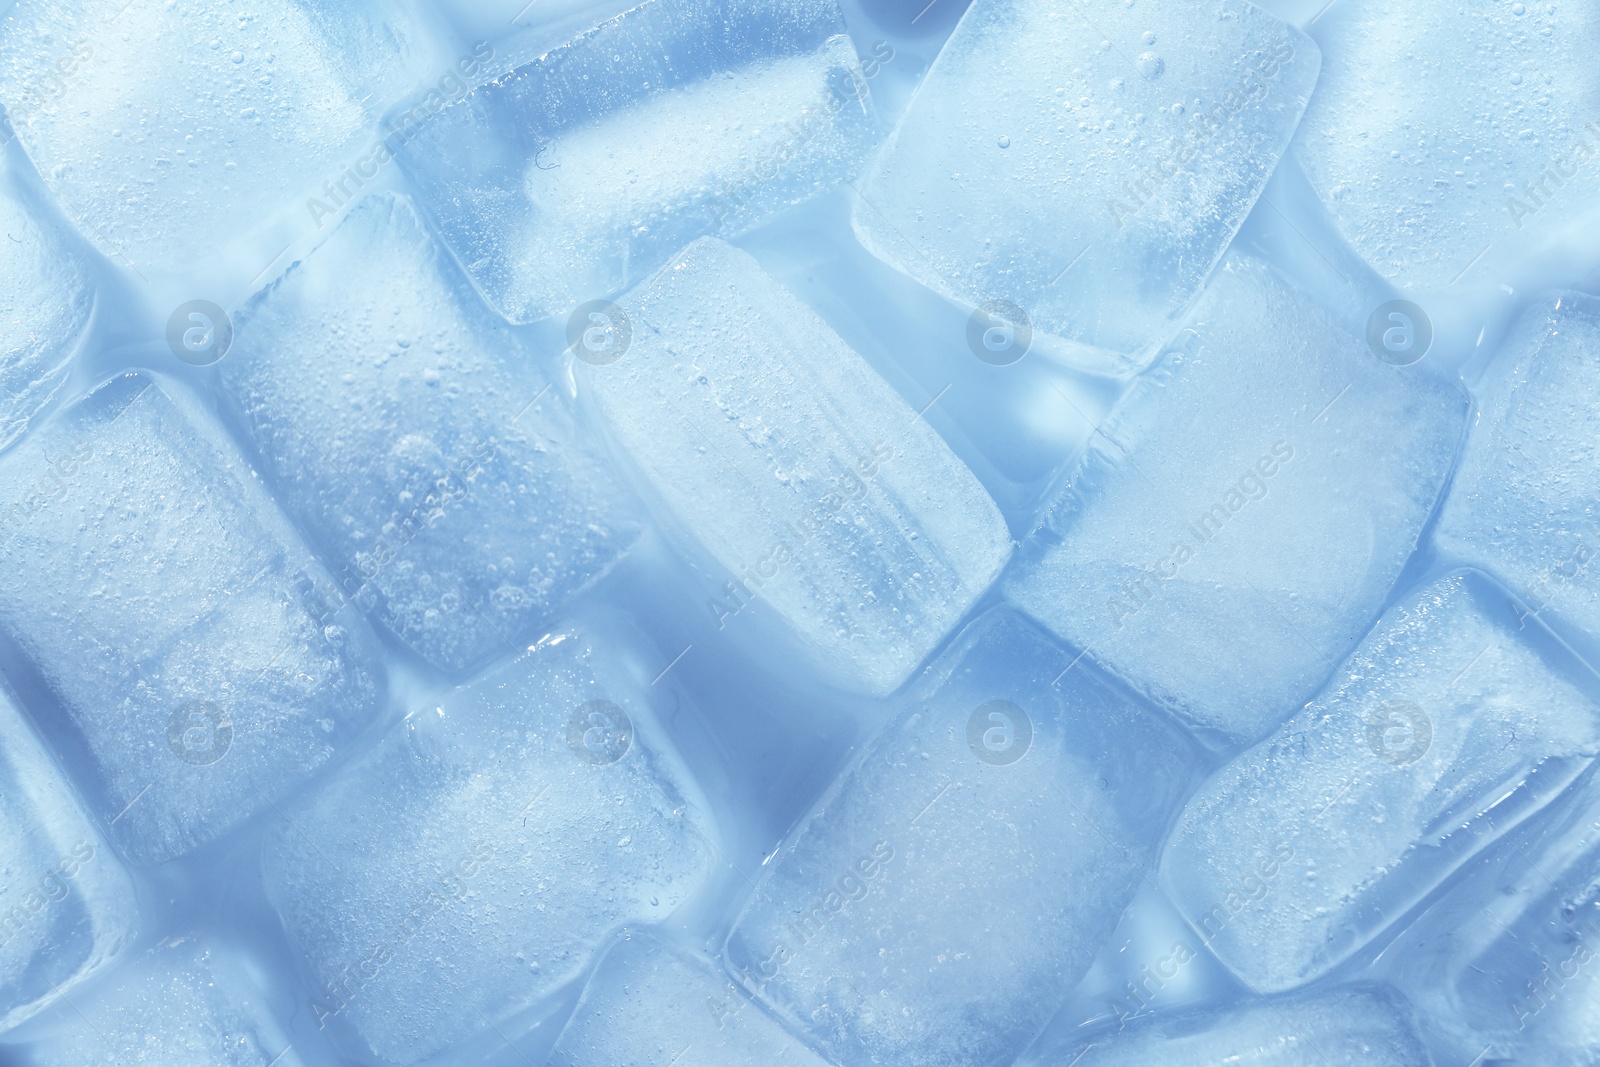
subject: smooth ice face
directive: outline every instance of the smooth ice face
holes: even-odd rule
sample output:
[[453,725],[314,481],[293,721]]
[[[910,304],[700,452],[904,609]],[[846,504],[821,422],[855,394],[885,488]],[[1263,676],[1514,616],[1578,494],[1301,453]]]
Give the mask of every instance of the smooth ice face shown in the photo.
[[1487,252],[1489,260],[1529,252],[1600,219],[1600,123],[1593,106],[1600,93],[1600,4],[1593,0],[1459,6],[1343,0],[1318,21],[1316,32],[1328,59],[1293,150],[1345,239],[1382,275],[1402,287],[1446,288]]
[[1433,1060],[1417,1034],[1411,1006],[1398,993],[1386,987],[1362,985],[1342,988],[1312,996],[1265,1002],[1253,1001],[1233,1010],[1193,1012],[1129,1028],[1118,1033],[1099,1036],[1084,1049],[1081,1044],[1057,1055],[1029,1054],[1016,1067],[1148,1067],[1166,1062],[1190,1067],[1432,1067]]
[[1008,1063],[1029,1043],[1083,975],[1135,892],[1194,762],[1166,726],[1072,664],[1072,656],[1015,614],[1004,610],[980,617],[925,674],[926,688],[797,828],[773,858],[726,945],[729,966],[780,1018],[840,1063],[890,1063],[907,1067]]
[[865,179],[853,219],[859,239],[876,255],[952,299],[972,306],[1007,301],[1025,311],[1033,327],[1104,351],[1081,354],[1098,370],[1127,370],[1148,358],[1195,296],[1253,205],[1291,137],[1318,75],[1319,51],[1307,36],[1241,0],[1112,2],[1061,5],[1049,0],[975,0],[930,69],[885,150]]
[[118,845],[138,863],[160,863],[228,832],[308,779],[367,718],[376,702],[367,631],[353,608],[342,607],[330,579],[289,529],[240,457],[205,414],[179,393],[170,397],[142,374],[114,378],[28,436],[0,462],[0,623],[64,705],[63,743],[81,759],[84,789]]
[[590,368],[584,377],[614,439],[665,506],[681,535],[710,555],[707,608],[719,626],[741,625],[738,615],[752,599],[768,605],[785,621],[817,670],[847,687],[883,695],[899,686],[995,579],[1010,553],[1011,541],[999,511],[975,477],[916,412],[817,316],[765,273],[751,256],[716,239],[701,239],[685,249],[654,280],[621,298],[633,340],[618,360]]
[[230,957],[227,950],[186,938],[165,942],[120,969],[108,984],[96,986],[92,996],[75,1001],[75,1012],[63,1014],[65,1027],[31,1047],[30,1067],[84,1067],[95,1063],[125,1067],[303,1067],[304,1062],[273,1017],[242,965]]
[[425,232],[408,201],[384,195],[358,205],[325,243],[239,314],[233,348],[222,366],[224,384],[286,506],[336,562],[342,589],[399,638],[437,666],[458,671],[508,649],[612,564],[638,533],[623,494],[601,458],[577,433],[557,387],[538,370],[533,354],[485,310]]
[[711,1067],[776,1064],[786,1067],[828,1067],[823,1061],[748,1000],[745,993],[701,959],[650,939],[633,935],[611,951],[597,969],[550,1058],[550,1067]]
[[563,634],[543,639],[522,657],[451,692],[438,707],[415,712],[371,753],[338,776],[269,846],[265,862],[268,893],[313,979],[310,1009],[320,1025],[342,1019],[379,1058],[403,1064],[417,1062],[527,1008],[583,972],[610,929],[664,918],[699,886],[710,864],[691,784],[668,749],[655,742],[642,695],[584,637]]
[[1405,597],[1389,609],[1315,702],[1218,772],[1188,801],[1161,860],[1164,885],[1219,958],[1255,988],[1269,994],[1311,981],[1349,957],[1507,828],[1545,803],[1600,751],[1600,711],[1550,636],[1531,620],[1521,627],[1502,590],[1472,573],[1448,576]]
[[1233,257],[1217,275],[1172,346],[1108,417],[1008,581],[1008,595],[1038,619],[1157,702],[1193,724],[1251,740],[1262,736],[1308,699],[1376,617],[1437,500],[1455,455],[1466,411],[1463,398],[1440,379],[1381,362],[1302,294],[1288,289],[1257,262]]
[[339,153],[375,115],[358,99],[364,90],[383,98],[400,68],[399,29],[316,0],[233,0],[225,5],[196,0],[131,4],[124,0],[19,0],[0,22],[0,92],[22,145],[86,238],[103,253],[144,272],[181,273],[212,257],[217,243],[241,232],[339,172]]
[[13,704],[9,694],[0,687],[0,1032],[16,1026],[74,989],[116,957],[132,933],[136,918],[133,886],[86,817],[80,803]]
[[853,176],[873,137],[871,110],[855,53],[834,0],[650,0],[473,93],[419,128],[400,131],[408,146],[401,155],[449,242],[493,306],[516,323],[562,313],[641,281],[687,242],[703,234],[737,235],[784,208],[803,202]]
[[1594,436],[1595,411],[1600,410],[1600,300],[1574,293],[1530,308],[1514,326],[1476,391],[1481,407],[1435,531],[1442,551],[1500,577],[1535,613],[1549,611],[1569,619],[1600,640],[1600,443]]
[[[0,242],[0,448],[24,431],[31,417],[45,405],[67,376],[69,361],[88,322],[93,305],[93,293],[86,269],[61,236],[43,226],[20,194],[0,152],[0,231],[9,238]],[[0,148],[5,144],[5,120],[0,117]]]

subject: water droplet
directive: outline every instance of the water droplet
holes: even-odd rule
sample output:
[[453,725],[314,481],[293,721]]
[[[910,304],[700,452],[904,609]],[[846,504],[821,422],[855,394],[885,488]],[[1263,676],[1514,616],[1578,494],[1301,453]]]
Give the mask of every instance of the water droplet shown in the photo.
[[997,144],[1002,149],[1008,148],[1010,146],[1011,142],[1009,137],[1003,135],[998,138]]
[[1525,14],[1526,10],[1526,6],[1522,3],[1515,3],[1512,7],[1513,14],[1519,16]]
[[1510,77],[1511,84],[1515,85],[1519,85],[1523,83],[1523,75],[1519,72],[1513,72]]
[[1136,61],[1136,65],[1142,75],[1149,79],[1154,79],[1160,76],[1164,70],[1164,62],[1156,53],[1147,51],[1139,55]]

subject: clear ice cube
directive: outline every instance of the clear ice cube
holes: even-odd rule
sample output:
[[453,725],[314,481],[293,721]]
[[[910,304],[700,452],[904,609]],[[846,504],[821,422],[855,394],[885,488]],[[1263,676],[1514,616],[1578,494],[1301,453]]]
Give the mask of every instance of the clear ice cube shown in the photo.
[[1035,617],[1160,705],[1196,726],[1239,738],[1258,739],[1304,704],[1373,622],[1411,553],[1449,475],[1465,416],[1465,399],[1440,377],[1383,363],[1306,296],[1287,287],[1259,262],[1234,256],[1219,272],[1170,347],[1105,420],[1007,581],[1008,595]]
[[377,700],[370,634],[269,500],[241,456],[200,408],[179,391],[167,393],[145,374],[123,374],[28,434],[0,463],[0,625],[47,684],[66,712],[56,727],[90,803],[120,848],[138,863],[159,863],[223,836],[312,776],[368,718]]
[[309,1008],[320,1028],[340,1024],[382,1060],[408,1065],[477,1035],[536,1003],[585,971],[611,929],[664,918],[703,882],[710,856],[692,783],[655,731],[640,687],[595,641],[573,631],[542,639],[522,656],[452,691],[436,706],[414,712],[372,751],[339,774],[275,834],[264,860],[268,892],[311,978]]
[[731,237],[852,177],[872,141],[873,121],[865,83],[835,0],[649,0],[475,91],[428,121],[401,123],[402,158],[446,238],[493,306],[516,323],[545,318],[640,282],[692,238],[713,233]]
[[891,139],[865,178],[853,218],[857,235],[871,252],[954,301],[982,307],[1004,301],[1024,311],[1033,328],[1077,342],[1073,357],[1097,370],[1126,371],[1152,356],[1201,288],[1269,179],[1303,112],[1319,69],[1318,48],[1306,35],[1242,0],[1197,5],[1168,0],[1059,4],[1051,0],[975,0],[921,83]]

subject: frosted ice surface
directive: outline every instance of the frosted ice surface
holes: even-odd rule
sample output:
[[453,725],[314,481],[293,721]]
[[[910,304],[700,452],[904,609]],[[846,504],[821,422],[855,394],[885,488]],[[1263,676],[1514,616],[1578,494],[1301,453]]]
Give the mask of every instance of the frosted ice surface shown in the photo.
[[87,997],[76,1001],[64,1032],[39,1042],[33,1049],[29,1067],[301,1067],[305,1064],[272,1016],[242,962],[232,958],[228,949],[185,938],[163,943],[125,965]]
[[1009,1062],[1029,1043],[1083,975],[1134,894],[1194,764],[1165,724],[1096,680],[1069,654],[1020,617],[1004,609],[981,616],[925,674],[902,716],[800,823],[773,858],[727,942],[728,965],[779,1017],[839,1063],[890,1063],[906,1067]]
[[645,278],[685,243],[702,234],[736,235],[784,208],[811,198],[853,176],[873,137],[871,110],[855,53],[834,0],[650,0],[469,95],[412,133],[402,158],[425,193],[447,239],[492,304],[514,322],[526,322],[569,311],[580,302],[612,293]]
[[1600,4],[1594,0],[1460,5],[1398,4],[1382,0],[1340,1],[1315,27],[1328,59],[1293,150],[1347,241],[1383,276],[1402,286],[1445,288],[1491,247],[1490,257],[1535,250],[1546,241],[1600,219],[1600,120],[1594,109],[1600,94]]
[[381,194],[356,207],[325,243],[238,315],[234,347],[222,365],[224,386],[245,421],[284,504],[330,553],[344,590],[411,647],[438,666],[458,670],[505,650],[611,565],[638,533],[620,488],[593,447],[580,438],[565,408],[563,392],[536,368],[534,355],[486,310],[423,229],[408,201]]
[[1223,1011],[1203,1010],[1140,1025],[1094,1040],[1077,1060],[1077,1049],[1064,1056],[1029,1055],[1016,1067],[1148,1067],[1166,1062],[1191,1067],[1431,1067],[1433,1060],[1417,1034],[1411,1006],[1392,988],[1363,985],[1270,1002],[1254,1001]]
[[533,1004],[582,972],[614,927],[664,918],[700,885],[710,863],[690,782],[667,748],[655,742],[641,693],[584,635],[565,633],[543,639],[520,658],[450,692],[438,707],[414,712],[372,752],[336,777],[270,844],[265,864],[269,894],[313,978],[310,1009],[320,1025],[343,1021],[383,1060],[406,1064],[428,1057]]
[[[0,230],[8,239],[0,242],[0,447],[25,429],[30,418],[47,402],[66,377],[70,358],[89,320],[94,295],[84,266],[61,238],[40,222],[15,187],[4,158],[0,153]],[[5,132],[0,119],[0,136]]]
[[1302,294],[1289,289],[1258,262],[1235,257],[1219,271],[1176,340],[1105,421],[1042,526],[1025,546],[1007,592],[1025,609],[1158,703],[1196,725],[1257,739],[1302,705],[1375,619],[1437,500],[1458,445],[1466,410],[1461,394],[1428,374],[1385,364]]
[[1092,358],[1098,369],[1125,369],[1152,353],[1196,295],[1253,205],[1294,132],[1318,73],[1318,49],[1307,36],[1241,0],[1056,3],[1051,0],[975,0],[926,76],[884,151],[866,177],[854,217],[857,235],[873,253],[950,298],[973,306],[1003,300],[1022,307],[1035,328],[1103,350]]
[[883,695],[899,686],[997,576],[1012,547],[1003,519],[982,486],[923,419],[815,314],[765,273],[749,254],[707,237],[685,248],[652,280],[620,299],[633,339],[618,361],[588,368],[585,378],[611,433],[684,531],[708,553],[715,567],[707,608],[719,625],[729,625],[748,600],[760,599],[785,619],[817,668],[850,687]]
[[17,137],[86,237],[108,256],[131,262],[137,270],[179,274],[211,256],[216,244],[339,174],[340,152],[376,114],[358,94],[380,97],[400,73],[402,20],[389,25],[316,0],[234,0],[226,5],[195,0],[149,3],[124,0],[19,0],[0,21],[0,98],[8,105]]
[[[1515,824],[1567,783],[1600,749],[1600,710],[1535,622],[1520,628],[1503,590],[1471,572],[1452,575],[1407,595],[1390,608],[1317,699],[1268,738],[1217,772],[1188,803],[1163,854],[1163,879],[1173,898],[1229,967],[1263,993],[1287,989],[1317,977],[1342,962],[1484,846],[1486,836]],[[1488,832],[1474,822],[1492,805],[1496,808]]]
[[168,395],[143,374],[116,377],[27,436],[0,463],[0,622],[63,703],[90,801],[124,851],[140,863],[158,863],[223,835],[310,776],[368,716],[376,698],[364,624],[281,518],[231,444],[180,392]]
[[75,795],[16,709],[8,693],[0,687],[0,1032],[19,1024],[104,967],[121,950],[136,921],[133,886],[88,819]]
[[827,1067],[824,1062],[749,1001],[745,993],[701,959],[636,934],[613,949],[597,969],[550,1059],[551,1067],[734,1067],[738,1065],[778,1064],[782,1067]]
[[1576,293],[1530,307],[1513,327],[1477,389],[1480,409],[1435,532],[1443,551],[1497,575],[1535,612],[1551,611],[1569,618],[1600,639],[1600,445],[1594,434],[1595,411],[1600,410],[1600,300]]

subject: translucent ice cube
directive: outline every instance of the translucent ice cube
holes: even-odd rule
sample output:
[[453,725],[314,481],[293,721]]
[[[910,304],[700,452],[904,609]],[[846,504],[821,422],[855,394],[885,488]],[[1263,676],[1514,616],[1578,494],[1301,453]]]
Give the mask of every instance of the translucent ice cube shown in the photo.
[[1035,328],[1085,345],[1083,358],[1099,369],[1122,370],[1151,355],[1195,296],[1259,196],[1296,127],[1318,73],[1319,51],[1308,37],[1242,0],[1196,5],[1167,0],[1059,4],[1051,0],[975,0],[927,74],[884,151],[865,178],[854,217],[857,235],[874,254],[956,301],[979,306],[1002,300],[1022,308]]
[[1012,545],[1001,515],[980,484],[923,419],[812,311],[762,271],[752,256],[708,237],[685,248],[652,281],[621,298],[632,341],[623,353],[584,375],[611,432],[689,540],[697,542],[712,559],[710,613],[721,627],[755,598],[773,607],[820,670],[847,686],[882,694],[899,686],[998,575]]
[[701,883],[709,857],[689,803],[691,784],[667,748],[655,740],[641,693],[582,636],[564,633],[545,638],[520,658],[451,692],[438,706],[415,712],[374,750],[333,780],[304,813],[295,813],[269,846],[265,864],[269,894],[314,981],[310,1009],[320,1025],[342,1023],[383,1060],[409,1065],[461,1041],[534,1004],[585,970],[609,929],[665,917]]
[[[50,398],[66,377],[69,359],[88,322],[94,298],[85,267],[62,238],[42,223],[9,172],[4,154],[0,152],[0,230],[8,239],[0,242],[0,447],[10,442]],[[0,145],[4,144],[4,120],[0,118]]]
[[1505,592],[1472,572],[1447,576],[1406,596],[1390,608],[1317,699],[1271,736],[1218,771],[1187,804],[1162,857],[1163,882],[1218,957],[1255,988],[1270,993],[1311,981],[1351,956],[1499,834],[1545,803],[1600,751],[1600,709],[1585,688],[1595,684],[1534,621],[1520,627]]
[[15,1026],[72,990],[115,958],[131,934],[136,915],[131,882],[89,822],[79,802],[13,704],[9,692],[0,687],[0,1032]]
[[1131,1026],[1123,1032],[1098,1035],[1090,1042],[1079,1041],[1056,1055],[1033,1053],[1017,1063],[1019,1067],[1144,1067],[1169,1062],[1189,1067],[1432,1067],[1433,1059],[1419,1037],[1410,1005],[1392,988],[1365,984],[1269,1002],[1254,1000],[1230,1009],[1196,1011]]
[[1481,407],[1435,531],[1441,548],[1455,557],[1496,574],[1536,612],[1549,610],[1572,621],[1600,640],[1600,443],[1594,436],[1595,411],[1600,410],[1600,300],[1574,293],[1530,307],[1513,327],[1475,392]]
[[552,1055],[551,1067],[650,1067],[669,1063],[676,1067],[732,1067],[736,1065],[778,1064],[782,1067],[827,1067],[823,1061],[748,1000],[746,994],[703,960],[649,938],[634,935],[611,951],[596,971]]
[[332,582],[283,521],[236,450],[181,391],[169,395],[143,374],[116,377],[29,434],[0,461],[0,622],[65,707],[61,743],[82,760],[84,790],[121,848],[140,863],[160,862],[221,836],[307,779],[368,716],[376,700],[365,626],[353,608],[340,606]]
[[1218,272],[1178,338],[1103,423],[1052,510],[1025,548],[1007,591],[1029,612],[1142,692],[1193,724],[1239,737],[1257,739],[1307,701],[1376,617],[1434,506],[1457,450],[1465,414],[1464,398],[1440,378],[1384,363],[1302,294],[1289,289],[1256,261],[1234,257]]
[[1293,150],[1342,234],[1381,275],[1402,286],[1445,288],[1478,262],[1531,251],[1563,233],[1579,234],[1600,220],[1600,123],[1593,106],[1600,93],[1600,2],[1567,0],[1557,3],[1491,3],[1457,7],[1369,0],[1341,1],[1317,22],[1316,33],[1328,59]]
[[871,142],[872,122],[864,81],[834,0],[650,0],[480,89],[418,128],[402,123],[403,163],[421,186],[445,236],[492,304],[513,321],[525,322],[568,311],[581,301],[615,292],[648,276],[686,242],[707,232],[732,236],[851,177]]
[[226,948],[188,939],[176,939],[160,945],[127,964],[64,1015],[65,1026],[33,1047],[29,1067],[82,1067],[103,1064],[109,1067],[303,1067],[304,1062],[271,1014],[245,966]]
[[[338,171],[340,151],[377,113],[360,94],[380,99],[398,92],[404,19],[372,19],[321,0],[238,0],[222,5],[195,0],[152,3],[117,0],[19,0],[0,21],[0,100],[7,102],[18,139],[86,237],[104,253],[144,270],[180,274],[213,255],[212,250]],[[382,0],[368,0],[361,7],[388,11]]]
[[728,961],[735,974],[784,1021],[841,1063],[890,1063],[906,1067],[1008,1063],[1031,1041],[1087,969],[1135,891],[1194,763],[1168,727],[1081,669],[1065,670],[1073,657],[1015,614],[1002,609],[977,620],[927,672],[908,709],[801,822],[773,858],[727,942]]
[[382,194],[357,207],[325,243],[239,314],[233,348],[222,365],[224,385],[242,416],[285,505],[323,545],[340,571],[342,588],[400,638],[438,666],[458,670],[508,649],[614,561],[636,533],[619,487],[591,446],[575,430],[558,387],[537,369],[533,356],[479,301],[422,228],[409,202]]

